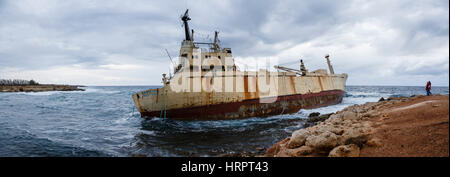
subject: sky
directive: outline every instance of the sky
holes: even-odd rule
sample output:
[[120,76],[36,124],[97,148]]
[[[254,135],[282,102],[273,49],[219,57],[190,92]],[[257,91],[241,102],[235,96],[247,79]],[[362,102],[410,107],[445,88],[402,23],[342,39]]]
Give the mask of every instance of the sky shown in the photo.
[[329,0],[316,0],[312,1],[290,0],[277,1],[273,0],[198,0],[194,1],[136,0],[0,0],[0,79],[33,79],[41,83],[95,85],[161,85],[161,73],[169,73],[170,61],[165,50],[166,48],[172,57],[178,56],[181,42],[184,38],[184,31],[180,17],[188,8],[191,19],[189,26],[195,30],[194,37],[195,41],[211,41],[215,30],[219,31],[220,46],[232,48],[234,59],[239,63],[248,63],[255,60],[276,59],[281,65],[299,68],[298,60],[302,58],[308,70],[327,68],[324,56],[329,53],[335,72],[348,74],[347,85],[389,85],[422,86],[429,80],[436,86],[449,86],[449,0],[443,0]]

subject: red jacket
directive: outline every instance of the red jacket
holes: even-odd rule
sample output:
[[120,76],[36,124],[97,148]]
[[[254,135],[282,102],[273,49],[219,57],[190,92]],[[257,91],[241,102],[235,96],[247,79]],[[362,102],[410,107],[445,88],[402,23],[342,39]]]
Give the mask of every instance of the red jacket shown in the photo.
[[431,82],[428,82],[426,86],[426,90],[430,90],[431,88]]

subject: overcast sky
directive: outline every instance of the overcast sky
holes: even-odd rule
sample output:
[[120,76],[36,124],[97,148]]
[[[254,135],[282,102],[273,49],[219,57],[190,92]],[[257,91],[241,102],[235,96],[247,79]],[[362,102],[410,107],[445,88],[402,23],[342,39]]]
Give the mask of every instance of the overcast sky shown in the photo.
[[324,55],[329,54],[336,73],[345,73],[349,75],[347,85],[413,85],[424,86],[429,79],[434,85],[449,86],[449,0],[372,0],[368,1],[356,0],[273,1],[249,0],[241,1],[209,0],[195,1],[103,0],[0,0],[0,78],[34,79],[41,83],[50,83],[96,85],[161,85],[161,74],[169,71],[170,62],[164,49],[168,49],[172,57],[177,56],[184,33],[179,17],[188,7],[191,19],[189,26],[195,30],[195,40],[209,41],[212,37],[214,30],[218,30],[222,46],[232,48],[234,58],[238,61],[242,62],[265,58],[275,58],[281,63],[291,63],[294,68],[299,65],[293,62],[302,57],[308,70],[313,70],[327,67]]

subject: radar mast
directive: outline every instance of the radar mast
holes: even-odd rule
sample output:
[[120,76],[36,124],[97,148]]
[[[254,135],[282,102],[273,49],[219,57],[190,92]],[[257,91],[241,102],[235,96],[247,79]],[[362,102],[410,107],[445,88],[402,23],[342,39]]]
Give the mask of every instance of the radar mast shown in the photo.
[[191,19],[188,14],[188,8],[185,13],[181,18],[181,19],[183,22],[185,29],[185,33],[186,39],[184,40],[191,41],[191,37],[188,24],[188,21],[191,20]]

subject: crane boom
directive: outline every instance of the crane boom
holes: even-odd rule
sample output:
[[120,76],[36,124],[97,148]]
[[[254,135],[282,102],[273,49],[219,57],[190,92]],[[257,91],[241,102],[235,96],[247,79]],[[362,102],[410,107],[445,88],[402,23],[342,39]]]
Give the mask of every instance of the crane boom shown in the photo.
[[296,74],[300,74],[301,76],[302,72],[301,71],[296,69],[284,67],[282,66],[274,65],[274,68],[277,69],[289,72],[295,72]]

